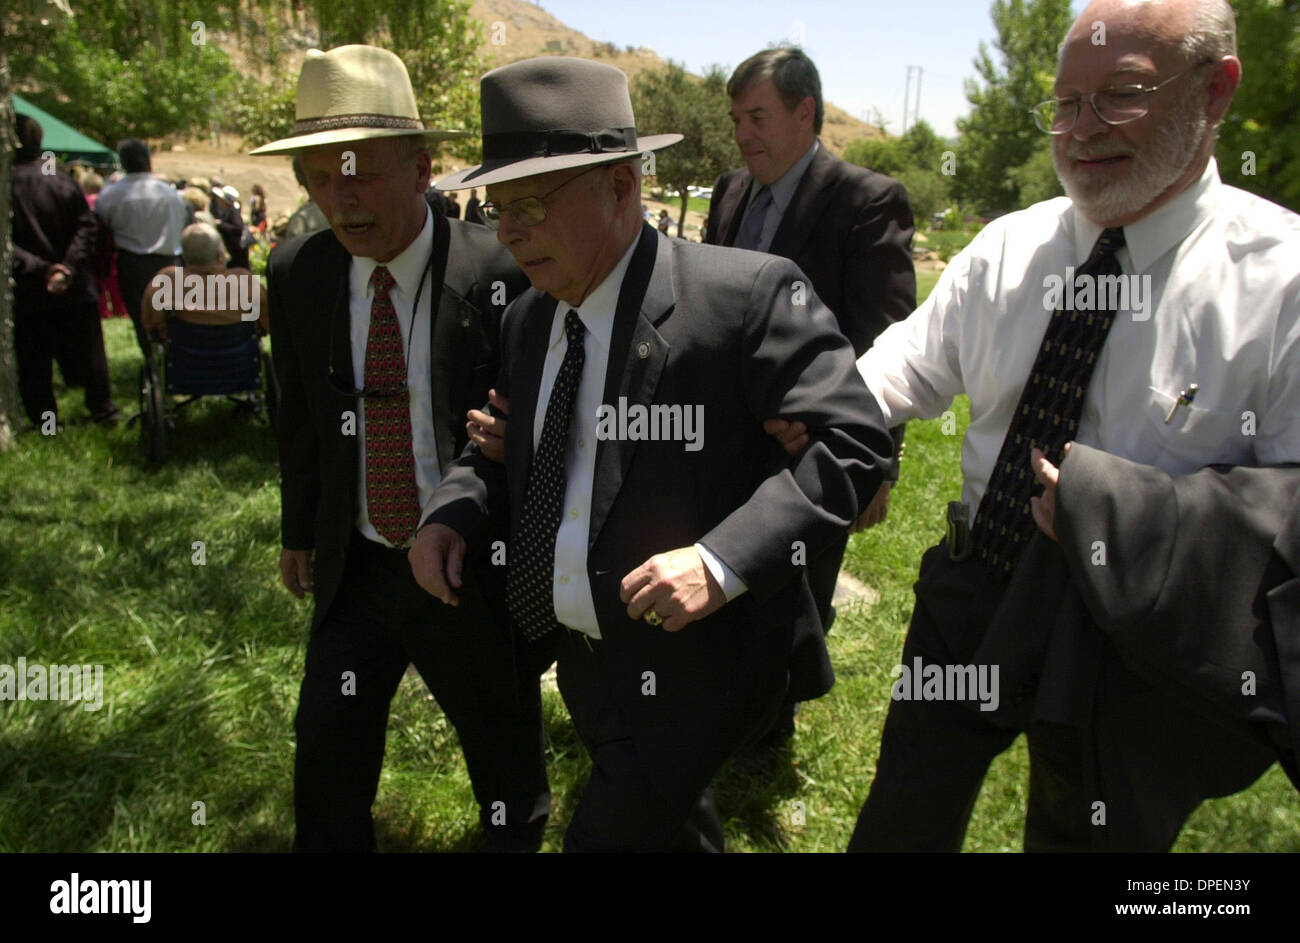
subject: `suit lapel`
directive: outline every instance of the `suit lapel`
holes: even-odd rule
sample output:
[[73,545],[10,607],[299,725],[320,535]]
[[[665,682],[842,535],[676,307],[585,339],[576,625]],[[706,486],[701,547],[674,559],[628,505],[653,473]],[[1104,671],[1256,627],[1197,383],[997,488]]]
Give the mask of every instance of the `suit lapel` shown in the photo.
[[719,225],[722,236],[721,245],[734,247],[746,203],[753,178],[747,171],[742,170],[737,175],[732,187],[728,189],[720,202],[719,213]]
[[[338,405],[340,423],[342,412],[349,410],[360,416],[361,402],[360,397],[348,397],[335,391],[327,373],[332,372],[342,384],[357,389],[360,379],[354,373],[351,343],[350,287],[351,257],[331,233],[328,237],[324,261],[320,270],[337,272],[334,278],[323,277],[315,280],[315,303],[307,314],[311,316],[328,313],[327,332],[310,332],[309,336],[317,336],[323,349],[319,362],[324,364],[326,373],[322,375],[325,396]],[[354,515],[358,483],[358,466],[362,458],[362,447],[359,435],[343,436],[342,450],[346,463],[340,470],[348,499],[344,515]]]
[[[429,279],[423,286],[430,299],[429,359],[433,425],[441,474],[446,474],[454,458],[453,418],[450,414],[452,371],[440,368],[438,352],[442,350],[453,356],[461,336],[457,316],[458,299],[447,285],[448,257],[460,258],[466,250],[453,236],[445,217],[435,212],[432,216],[433,225],[432,260],[420,277]],[[455,247],[450,244],[454,241],[458,243]]]
[[512,508],[522,509],[534,452],[533,433],[537,411],[546,407],[538,402],[541,378],[549,344],[550,333],[558,301],[552,296],[531,289],[517,303],[524,307],[521,313],[519,353],[508,394],[511,404],[510,426],[519,433],[506,436],[506,443]]
[[[670,347],[654,326],[672,309],[674,301],[670,239],[660,237],[652,227],[645,225],[623,281],[616,310],[602,402],[617,409],[621,398],[626,398],[627,406],[651,404]],[[594,545],[623,482],[637,445],[636,441],[624,441],[617,438],[597,442],[589,537],[589,546]]]
[[1297,489],[1291,502],[1289,514],[1285,518],[1274,542],[1274,548],[1279,557],[1291,568],[1292,572],[1300,576],[1300,488]]
[[768,253],[792,259],[802,249],[831,199],[831,191],[828,185],[834,169],[835,158],[827,152],[824,145],[820,145],[798,185],[775,233]]

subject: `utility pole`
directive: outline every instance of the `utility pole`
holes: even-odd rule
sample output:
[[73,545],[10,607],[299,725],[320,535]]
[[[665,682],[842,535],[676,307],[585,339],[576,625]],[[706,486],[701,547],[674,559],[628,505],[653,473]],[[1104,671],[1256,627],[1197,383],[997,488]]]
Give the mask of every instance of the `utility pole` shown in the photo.
[[905,90],[902,124],[902,134],[906,135],[908,124],[908,112],[910,100],[910,93],[912,73],[914,66],[907,66]]
[[[909,124],[909,113],[914,122],[919,119],[921,87],[923,71],[922,67],[909,65],[907,69],[903,121],[903,134],[906,134]],[[914,70],[917,78],[915,104],[912,104],[911,87],[911,81]]]

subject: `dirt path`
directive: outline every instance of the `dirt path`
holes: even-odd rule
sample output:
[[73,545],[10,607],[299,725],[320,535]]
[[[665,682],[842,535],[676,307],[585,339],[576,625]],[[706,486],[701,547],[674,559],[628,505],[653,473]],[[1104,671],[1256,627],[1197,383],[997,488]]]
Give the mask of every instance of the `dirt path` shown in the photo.
[[253,184],[260,184],[266,193],[269,219],[273,223],[278,216],[292,213],[306,194],[299,188],[292,172],[290,156],[251,157],[230,147],[215,149],[203,143],[191,143],[183,148],[155,152],[153,156],[153,170],[171,179],[220,176],[224,182],[239,191],[244,214],[248,218],[247,207]]

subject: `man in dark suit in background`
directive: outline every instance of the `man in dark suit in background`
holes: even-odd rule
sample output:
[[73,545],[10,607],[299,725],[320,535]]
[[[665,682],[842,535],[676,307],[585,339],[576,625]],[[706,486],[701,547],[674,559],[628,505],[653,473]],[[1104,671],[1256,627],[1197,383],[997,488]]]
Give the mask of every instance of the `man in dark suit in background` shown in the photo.
[[516,667],[503,607],[500,568],[471,566],[459,607],[429,598],[413,581],[404,549],[414,535],[420,508],[465,442],[463,418],[470,407],[483,404],[498,367],[499,316],[508,296],[522,287],[518,273],[487,231],[434,214],[423,200],[432,162],[425,141],[451,135],[423,130],[404,65],[393,53],[370,46],[344,46],[326,53],[309,53],[299,80],[295,136],[259,148],[254,153],[300,152],[309,191],[332,228],[279,246],[269,261],[269,299],[274,361],[281,385],[282,579],[296,597],[312,590],[316,602],[295,729],[295,850],[369,851],[376,846],[370,811],[380,776],[389,702],[409,664],[414,663],[460,737],[489,849],[537,850],[548,809],[537,674]]
[[95,218],[76,182],[66,172],[44,173],[40,154],[44,129],[30,116],[17,114],[15,128],[19,143],[13,170],[13,217],[14,345],[21,400],[31,422],[40,429],[48,416],[58,418],[52,382],[52,361],[57,358],[66,363],[66,369],[85,385],[85,404],[95,422],[112,427],[120,417],[111,396],[109,372],[97,303],[97,287],[92,268],[96,237]]
[[[913,216],[905,188],[892,178],[846,162],[830,153],[818,139],[825,116],[819,75],[813,63],[800,49],[784,47],[761,51],[738,66],[727,83],[735,140],[747,167],[722,173],[714,185],[705,243],[753,249],[792,259],[803,271],[860,357],[884,328],[908,316],[916,308],[916,285],[911,250]],[[832,600],[847,541],[847,533],[809,563],[809,579],[826,631],[834,620]],[[880,522],[887,514],[889,490],[898,472],[896,461],[864,517],[863,527]],[[794,703],[784,707],[766,744],[776,746],[794,732]],[[896,454],[902,450],[903,425],[894,430]]]
[[485,223],[480,210],[481,202],[478,196],[477,190],[473,189],[470,192],[470,197],[466,205],[464,218],[466,222],[482,224]]
[[[439,183],[446,188],[487,187],[486,217],[536,288],[520,297],[504,318],[499,391],[510,398],[512,421],[503,467],[470,449],[436,492],[409,556],[420,584],[450,603],[461,583],[461,560],[510,520],[508,602],[524,636],[557,648],[559,686],[594,765],[568,829],[565,850],[722,850],[721,826],[705,791],[720,766],[743,742],[764,732],[787,691],[795,658],[816,663],[800,696],[823,694],[833,680],[803,564],[840,534],[878,487],[892,444],[871,397],[852,372],[852,350],[815,294],[795,287],[805,276],[788,260],[666,239],[644,223],[641,211],[641,153],[676,143],[680,134],[637,139],[625,75],[606,64],[549,56],[496,69],[481,80],[485,163]],[[812,441],[792,458],[763,430],[763,419],[791,411],[804,418]]]

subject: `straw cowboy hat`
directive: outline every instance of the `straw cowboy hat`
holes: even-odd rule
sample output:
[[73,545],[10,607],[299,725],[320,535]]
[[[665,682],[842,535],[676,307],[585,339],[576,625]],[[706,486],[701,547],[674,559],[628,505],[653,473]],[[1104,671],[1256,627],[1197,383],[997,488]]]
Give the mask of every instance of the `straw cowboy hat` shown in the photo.
[[240,208],[240,196],[238,192],[234,187],[226,185],[213,187],[213,195],[237,208]]
[[388,50],[366,45],[346,45],[328,51],[308,50],[303,64],[297,89],[295,123],[292,136],[265,144],[251,151],[252,155],[282,154],[320,145],[344,143],[374,138],[420,135],[430,142],[469,136],[463,131],[426,129],[421,121],[407,70],[400,58]]
[[483,132],[483,163],[437,181],[438,190],[457,190],[489,185],[568,168],[615,162],[678,143],[684,135],[672,133],[638,138],[625,74],[613,66],[584,59],[554,56],[520,61],[489,72],[481,78],[481,108]]

